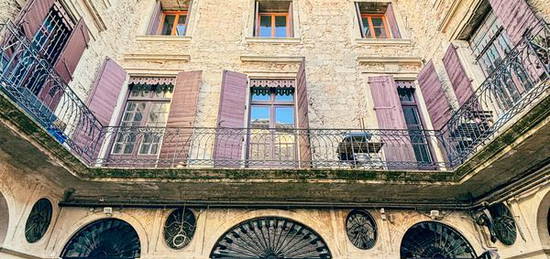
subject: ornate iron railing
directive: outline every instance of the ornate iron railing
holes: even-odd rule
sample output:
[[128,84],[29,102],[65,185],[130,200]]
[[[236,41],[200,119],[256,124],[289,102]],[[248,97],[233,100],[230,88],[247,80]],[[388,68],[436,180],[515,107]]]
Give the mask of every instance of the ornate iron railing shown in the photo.
[[471,156],[478,148],[489,140],[507,124],[524,111],[526,107],[534,103],[543,94],[547,94],[550,87],[550,27],[544,22],[524,34],[523,40],[512,49],[475,92],[453,115],[449,121],[441,130],[441,134],[446,144],[446,151],[451,165],[455,166],[461,163]]
[[535,32],[525,36],[524,41],[517,45],[463,106],[455,112],[450,121],[439,131],[414,130],[354,129],[298,129],[284,128],[270,129],[188,128],[114,127],[102,125],[79,97],[56,73],[51,63],[34,41],[25,37],[15,25],[8,23],[3,28],[0,57],[0,90],[40,125],[59,142],[90,166],[134,168],[177,168],[181,167],[230,168],[364,168],[386,170],[450,170],[464,161],[506,125],[510,123],[540,96],[548,93],[550,64],[549,27],[543,25]]

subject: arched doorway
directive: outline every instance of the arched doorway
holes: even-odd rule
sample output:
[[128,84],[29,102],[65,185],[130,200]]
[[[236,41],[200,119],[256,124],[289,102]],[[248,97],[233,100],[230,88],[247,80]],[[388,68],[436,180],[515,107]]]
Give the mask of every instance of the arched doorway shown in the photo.
[[141,247],[139,237],[133,227],[124,221],[117,219],[102,219],[89,224],[76,233],[65,246],[61,256],[63,258],[135,258],[140,257]]
[[268,259],[291,258],[327,259],[333,258],[324,240],[314,231],[310,228],[300,223],[289,219],[278,217],[262,217],[249,220],[241,223],[235,226],[221,236],[216,243],[211,252],[210,258],[247,258]]
[[411,227],[405,234],[402,241],[400,251],[402,259],[417,258],[431,258],[435,259],[458,258],[465,259],[472,258],[476,258],[475,251],[465,238],[457,231],[450,227],[441,223],[435,222],[421,222]]
[[0,247],[2,246],[6,238],[9,225],[9,212],[7,202],[2,193],[0,193]]

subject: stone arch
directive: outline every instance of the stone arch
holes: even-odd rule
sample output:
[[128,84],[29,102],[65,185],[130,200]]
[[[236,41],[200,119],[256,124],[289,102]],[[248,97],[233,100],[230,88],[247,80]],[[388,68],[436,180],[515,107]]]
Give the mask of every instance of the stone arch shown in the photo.
[[401,242],[400,249],[400,255],[402,259],[415,258],[464,258],[464,259],[477,257],[474,249],[472,246],[462,234],[453,228],[443,223],[432,221],[423,221],[414,225],[407,230]]
[[550,249],[550,190],[544,196],[538,208],[537,215],[537,225],[538,233],[542,247],[545,249]]
[[141,251],[141,243],[137,232],[130,224],[122,220],[114,218],[105,218],[94,221],[88,224],[75,233],[66,244],[61,254],[61,258],[87,258],[106,257],[129,258],[135,258],[140,257]]
[[217,241],[211,251],[209,258],[239,258],[243,257],[252,258],[313,258],[326,259],[333,258],[331,253],[324,239],[315,231],[309,227],[303,224],[288,218],[275,216],[265,216],[246,220],[234,226],[225,232]]
[[2,193],[0,191],[0,247],[2,246],[6,238],[8,230],[10,217],[9,216],[9,210],[8,206],[7,201]]

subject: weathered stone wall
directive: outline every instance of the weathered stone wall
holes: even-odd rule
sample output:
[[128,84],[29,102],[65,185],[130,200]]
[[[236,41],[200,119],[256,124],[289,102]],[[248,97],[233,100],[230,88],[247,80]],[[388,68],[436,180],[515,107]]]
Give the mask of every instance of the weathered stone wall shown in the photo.
[[[20,258],[24,255],[32,255],[41,258],[55,258],[60,255],[65,245],[78,230],[97,220],[111,217],[127,221],[136,231],[140,239],[142,258],[207,258],[218,239],[227,231],[234,226],[249,219],[265,216],[275,216],[287,218],[297,221],[313,229],[323,238],[335,258],[399,258],[401,242],[406,231],[416,223],[433,220],[429,215],[429,211],[385,209],[384,218],[380,209],[368,209],[377,226],[377,241],[373,249],[359,250],[349,240],[345,231],[345,221],[350,209],[218,209],[192,208],[197,220],[196,231],[189,245],[181,250],[173,250],[166,245],[163,236],[163,226],[172,209],[121,208],[114,206],[112,215],[105,215],[102,207],[92,208],[61,208],[55,205],[61,200],[59,189],[55,185],[43,179],[35,179],[20,169],[2,165],[0,169],[0,193],[7,199],[8,211],[0,211],[0,215],[9,215],[9,226],[4,244],[0,250],[0,258]],[[547,236],[546,220],[550,196],[550,186],[543,186],[520,194],[507,202],[514,216],[518,229],[518,236],[514,245],[508,246],[490,242],[487,229],[476,225],[467,212],[444,210],[440,211],[443,217],[434,221],[448,225],[463,235],[473,247],[478,255],[487,249],[497,249],[502,258],[547,258],[542,248],[547,247]],[[54,212],[50,226],[45,236],[35,244],[29,244],[25,239],[24,231],[27,217],[35,201],[46,196],[54,205]]]

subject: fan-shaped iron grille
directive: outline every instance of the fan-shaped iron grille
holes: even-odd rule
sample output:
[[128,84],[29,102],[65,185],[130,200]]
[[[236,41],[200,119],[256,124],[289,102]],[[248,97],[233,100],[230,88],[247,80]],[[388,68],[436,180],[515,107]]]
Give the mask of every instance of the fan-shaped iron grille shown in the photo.
[[496,237],[505,245],[513,245],[517,237],[517,234],[515,221],[509,209],[502,203],[498,203],[489,207],[489,211],[493,220],[493,224]]
[[443,258],[463,259],[476,258],[475,252],[472,247],[464,237],[455,230],[443,224],[435,222],[423,222],[415,225],[406,232],[402,242],[400,251],[402,259],[417,258]]
[[46,232],[49,226],[51,220],[53,208],[51,202],[47,199],[44,198],[37,201],[32,208],[28,218],[26,222],[25,229],[25,234],[26,240],[30,243],[36,242],[42,238]]
[[211,253],[210,258],[254,258],[263,259],[304,258],[313,259],[320,258],[325,259],[332,258],[331,254],[324,240],[315,232],[310,228],[299,223],[288,219],[276,217],[263,217],[246,221],[234,227],[227,232],[218,240]]
[[92,223],[81,229],[78,233],[74,235],[65,247],[61,257],[64,258],[135,258],[140,256],[140,243],[139,238],[135,230],[127,223],[121,220],[115,219],[104,219]]
[[346,232],[349,239],[353,245],[360,249],[364,249],[364,250],[373,248],[376,242],[377,238],[377,230],[375,222],[371,215],[368,212],[360,210],[353,210],[348,216],[346,222]]
[[164,237],[167,245],[174,249],[180,249],[188,245],[193,237],[195,232],[196,226],[196,219],[192,211],[188,209],[181,208],[176,210],[171,213],[166,221],[164,228]]

